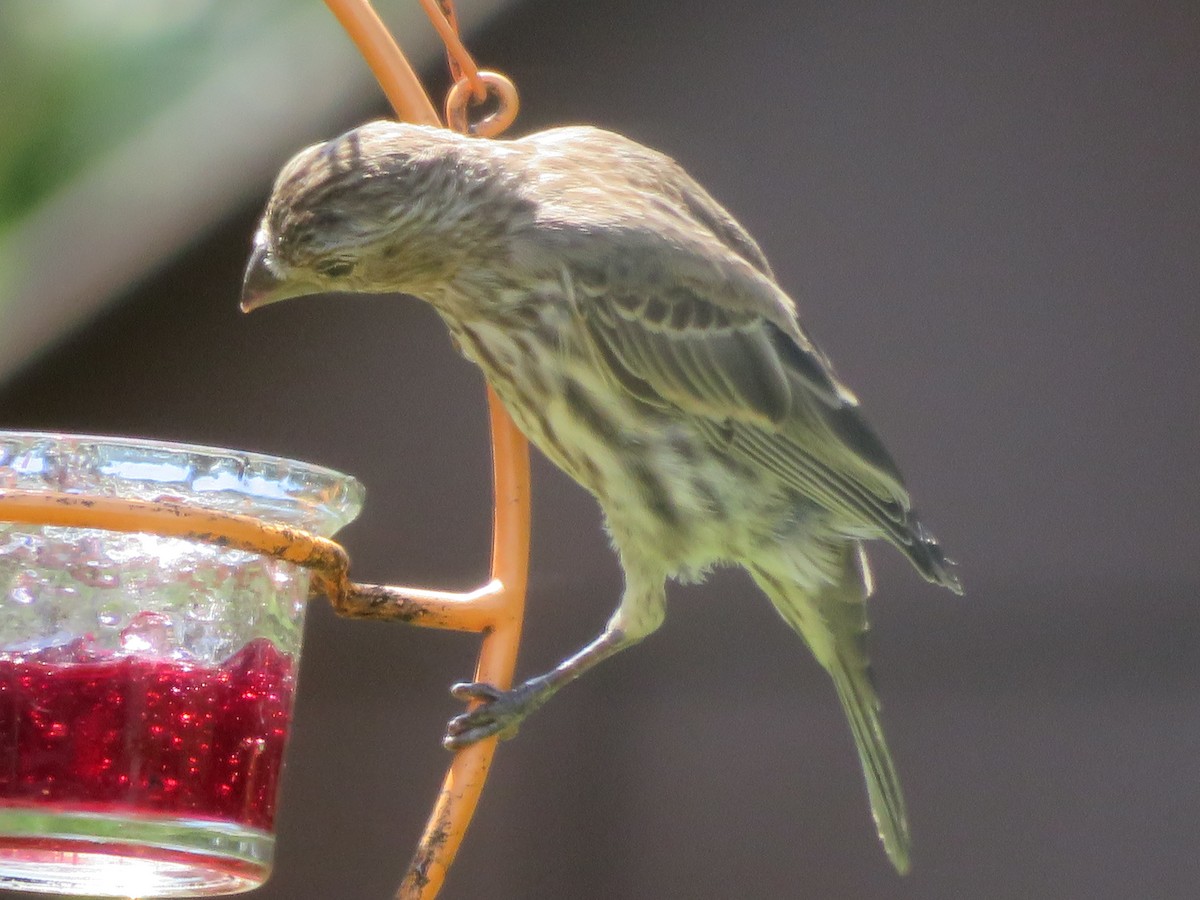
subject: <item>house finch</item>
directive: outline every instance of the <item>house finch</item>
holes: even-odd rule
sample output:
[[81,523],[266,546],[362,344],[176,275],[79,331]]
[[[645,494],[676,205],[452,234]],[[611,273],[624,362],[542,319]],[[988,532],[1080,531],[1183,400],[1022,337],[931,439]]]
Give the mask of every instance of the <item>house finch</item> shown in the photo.
[[589,127],[557,128],[512,141],[471,138],[429,127],[377,121],[300,152],[280,173],[258,231],[244,286],[243,309],[320,292],[403,292],[426,300],[441,315],[463,354],[479,366],[529,440],[598,499],[625,574],[624,596],[601,635],[551,670],[505,692],[485,684],[455,685],[455,696],[486,702],[449,723],[445,744],[454,749],[494,734],[506,735],[567,682],[654,631],[664,619],[666,579],[700,580],[712,566],[742,565],[828,672],[849,719],[881,840],[897,870],[908,869],[909,837],[902,792],[884,737],[865,647],[865,602],[872,589],[862,542],[880,537],[898,548],[926,579],[960,593],[960,583],[934,537],[918,522],[897,467],[796,317],[797,313],[752,237],[671,159],[616,134]]

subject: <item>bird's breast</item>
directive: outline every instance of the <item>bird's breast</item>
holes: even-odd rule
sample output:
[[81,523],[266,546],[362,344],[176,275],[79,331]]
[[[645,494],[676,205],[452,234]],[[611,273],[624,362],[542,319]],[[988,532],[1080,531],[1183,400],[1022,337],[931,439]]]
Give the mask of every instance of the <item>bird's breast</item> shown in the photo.
[[616,544],[625,552],[654,552],[668,574],[695,575],[714,563],[737,558],[758,542],[777,539],[769,523],[778,516],[763,515],[763,504],[783,505],[783,499],[759,482],[762,476],[735,463],[712,446],[688,417],[675,410],[648,405],[628,393],[599,367],[582,331],[575,330],[570,319],[543,318],[527,313],[499,321],[448,322],[463,354],[479,366],[523,433],[552,461],[600,500]]

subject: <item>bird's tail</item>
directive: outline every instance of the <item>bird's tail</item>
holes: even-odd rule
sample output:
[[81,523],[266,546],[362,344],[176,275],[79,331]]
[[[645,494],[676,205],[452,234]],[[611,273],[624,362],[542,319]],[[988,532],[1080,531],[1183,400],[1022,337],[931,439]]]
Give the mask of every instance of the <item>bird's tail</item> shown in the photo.
[[855,671],[840,659],[837,665],[828,667],[840,700],[846,713],[860,758],[873,815],[879,835],[889,859],[901,874],[907,873],[910,865],[910,839],[904,798],[896,770],[886,744],[879,713],[880,705],[866,671]]
[[963,595],[963,586],[955,570],[955,562],[946,556],[940,544],[933,534],[919,521],[915,512],[909,511],[907,516],[906,529],[901,540],[896,543],[922,575],[930,582],[947,588],[956,594]]
[[861,546],[856,544],[843,547],[843,578],[817,591],[805,590],[780,577],[780,572],[751,571],[785,621],[800,634],[831,677],[847,717],[859,755],[877,831],[889,859],[901,874],[908,872],[911,844],[904,798],[896,770],[885,741],[880,715],[880,704],[874,688],[866,648],[867,619],[864,603],[871,590],[869,570]]

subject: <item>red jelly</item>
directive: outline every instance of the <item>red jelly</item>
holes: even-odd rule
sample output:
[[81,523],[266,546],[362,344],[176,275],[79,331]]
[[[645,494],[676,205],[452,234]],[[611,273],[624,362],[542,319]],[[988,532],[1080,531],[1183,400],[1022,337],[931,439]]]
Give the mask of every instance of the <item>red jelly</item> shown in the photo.
[[276,790],[290,717],[295,680],[293,659],[260,637],[217,666],[89,650],[87,639],[62,648],[0,660],[0,805],[32,805],[102,813],[134,812],[142,815],[219,819],[270,832],[274,824]]

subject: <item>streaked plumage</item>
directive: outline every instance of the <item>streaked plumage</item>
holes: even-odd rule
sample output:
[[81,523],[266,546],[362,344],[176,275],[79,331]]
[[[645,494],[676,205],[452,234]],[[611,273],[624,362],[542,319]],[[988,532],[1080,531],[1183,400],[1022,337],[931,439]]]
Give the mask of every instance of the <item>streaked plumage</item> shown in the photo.
[[860,542],[880,538],[899,548],[925,578],[958,592],[961,586],[937,543],[918,521],[896,465],[860,415],[857,402],[801,327],[794,308],[752,238],[671,159],[617,135],[589,127],[559,128],[509,142],[474,139],[420,126],[376,122],[300,153],[281,173],[259,231],[244,293],[246,307],[327,290],[411,293],[429,302],[442,316],[463,353],[478,364],[532,442],[599,499],[626,575],[626,594],[603,635],[555,669],[505,693],[480,685],[459,686],[458,695],[492,701],[450,723],[450,747],[511,730],[560,687],[596,663],[654,630],[663,619],[666,578],[697,579],[717,563],[743,565],[830,674],[852,726],[881,838],[897,869],[907,869],[909,840],[901,790],[884,741],[864,645],[870,578]]

